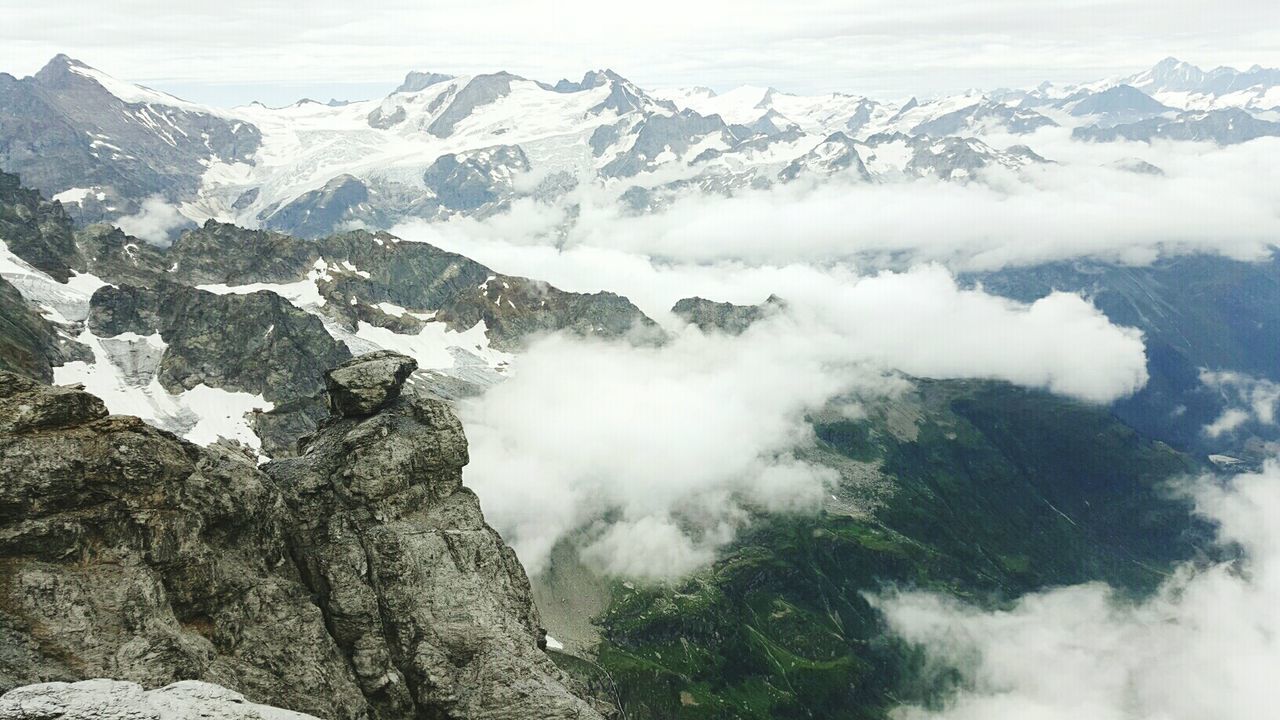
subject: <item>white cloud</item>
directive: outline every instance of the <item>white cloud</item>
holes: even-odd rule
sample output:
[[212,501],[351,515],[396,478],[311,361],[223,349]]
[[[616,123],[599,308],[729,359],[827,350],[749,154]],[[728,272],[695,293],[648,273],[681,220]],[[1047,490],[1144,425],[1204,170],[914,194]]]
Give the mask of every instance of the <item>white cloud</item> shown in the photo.
[[451,4],[385,0],[354,4],[326,0],[312,3],[304,14],[291,5],[232,0],[197,8],[154,0],[119,0],[108,15],[88,0],[56,0],[44,3],[12,3],[0,28],[0,69],[15,73],[31,72],[56,52],[68,52],[117,75],[170,89],[179,85],[211,94],[228,85],[242,85],[241,102],[281,84],[395,82],[410,68],[462,73],[501,69],[550,80],[609,65],[647,86],[694,84],[725,88],[747,83],[808,92],[845,91],[901,97],[980,86],[1033,85],[1044,79],[1077,81],[1141,69],[1172,53],[1202,64],[1280,64],[1274,31],[1280,19],[1275,3],[1258,0],[1228,0],[1210,5],[1194,0],[1168,2],[1155,12],[1142,0],[1094,0],[1090,2],[983,2],[968,0],[941,5],[923,0],[813,0],[781,6],[761,0],[696,3],[656,0],[642,7],[577,0],[548,4],[496,0]]
[[189,219],[182,215],[176,207],[168,203],[162,197],[154,196],[144,200],[140,209],[136,214],[122,217],[112,222],[126,234],[137,237],[155,245],[166,246],[171,242],[171,233],[189,223]]
[[[1280,235],[1280,184],[1270,181],[1276,161],[1280,161],[1280,138],[1266,138],[1223,148],[1203,143],[1083,143],[1070,140],[1069,128],[1051,128],[1022,139],[1056,162],[1024,169],[1020,175],[1001,169],[989,169],[981,182],[960,183],[929,180],[853,184],[835,179],[816,186],[796,183],[726,197],[685,194],[664,211],[636,217],[624,214],[615,199],[622,186],[603,189],[585,182],[569,195],[580,209],[566,237],[559,235],[566,218],[562,210],[529,200],[517,201],[509,212],[485,220],[463,219],[445,223],[406,223],[394,231],[471,255],[476,245],[555,245],[562,250],[612,251],[681,264],[735,263],[752,266],[784,266],[796,263],[854,262],[869,267],[939,261],[956,270],[988,270],[1084,257],[1144,265],[1162,256],[1204,252],[1245,260],[1269,258]],[[1163,168],[1165,175],[1145,175],[1110,167],[1112,162],[1138,156]]]
[[788,312],[759,322],[737,337],[679,327],[670,342],[660,347],[554,337],[536,343],[515,361],[511,378],[461,408],[473,455],[464,479],[481,497],[487,517],[514,546],[531,573],[543,570],[552,545],[586,528],[584,557],[606,571],[640,577],[679,575],[702,564],[747,521],[750,508],[799,512],[815,508],[833,472],[797,459],[796,452],[813,442],[804,415],[838,397],[883,397],[902,388],[893,371],[938,378],[979,377],[1000,379],[1102,402],[1133,392],[1146,381],[1144,347],[1137,331],[1115,327],[1077,295],[1054,294],[1028,306],[959,287],[944,268],[929,266],[861,278],[846,272],[792,269],[785,290]]
[[1265,425],[1275,425],[1280,414],[1280,383],[1258,378],[1240,372],[1201,370],[1200,379],[1203,384],[1219,392],[1228,405],[1220,416],[1204,428],[1204,433],[1213,439],[1234,432],[1250,421]]
[[888,596],[877,600],[897,634],[926,648],[932,659],[959,669],[964,678],[963,689],[940,711],[912,707],[902,708],[894,716],[903,720],[1177,720],[1248,720],[1269,715],[1274,705],[1275,681],[1280,671],[1280,531],[1280,462],[1272,461],[1260,473],[1237,476],[1224,486],[1206,476],[1194,488],[1198,512],[1219,525],[1219,541],[1238,544],[1246,553],[1243,563],[1181,568],[1150,600],[1135,603],[1122,600],[1104,585],[1094,584],[1059,589],[1024,597],[1009,611],[985,612],[947,598],[915,592]]

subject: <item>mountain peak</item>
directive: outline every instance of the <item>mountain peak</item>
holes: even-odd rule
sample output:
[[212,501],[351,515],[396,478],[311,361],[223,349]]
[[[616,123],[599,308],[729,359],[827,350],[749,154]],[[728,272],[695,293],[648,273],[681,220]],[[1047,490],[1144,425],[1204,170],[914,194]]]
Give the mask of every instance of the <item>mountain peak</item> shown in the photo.
[[59,53],[49,60],[34,76],[38,80],[46,82],[64,78],[75,68],[93,70],[88,65],[63,53]]
[[418,71],[410,71],[406,75],[404,80],[400,86],[395,89],[394,93],[416,92],[424,89],[432,85],[454,79],[455,76],[441,73]]

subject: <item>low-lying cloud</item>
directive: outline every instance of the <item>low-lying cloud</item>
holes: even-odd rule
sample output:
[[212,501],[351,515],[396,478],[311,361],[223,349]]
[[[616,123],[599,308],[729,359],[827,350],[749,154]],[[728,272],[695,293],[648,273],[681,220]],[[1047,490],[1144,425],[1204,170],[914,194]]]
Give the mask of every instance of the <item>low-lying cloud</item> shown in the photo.
[[[679,574],[703,565],[749,520],[752,510],[803,510],[816,506],[832,476],[801,459],[812,438],[804,415],[816,408],[891,392],[904,376],[998,379],[1102,403],[1130,394],[1147,382],[1141,333],[1113,325],[1082,297],[1058,292],[1024,305],[958,286],[953,273],[1083,258],[1143,264],[1165,255],[1206,252],[1253,260],[1269,256],[1280,233],[1280,187],[1269,181],[1280,142],[1269,138],[1227,148],[1197,143],[1078,143],[1070,140],[1069,129],[1054,128],[992,143],[1025,142],[1056,163],[1029,168],[1021,175],[992,169],[978,182],[795,183],[729,198],[691,194],[650,215],[628,216],[615,201],[626,183],[606,188],[582,182],[555,206],[524,198],[491,218],[401,225],[396,234],[467,255],[501,272],[544,279],[565,290],[621,292],[675,334],[671,342],[659,348],[557,338],[539,343],[517,361],[512,378],[463,408],[474,455],[466,479],[480,494],[488,515],[535,574],[544,568],[554,543],[572,538],[588,561],[607,572],[644,578]],[[790,310],[737,337],[709,336],[683,327],[668,311],[677,299],[694,295],[742,304],[756,304],[773,293],[787,300]],[[1115,162],[1132,156],[1160,166],[1163,176],[1117,170]]]
[[[1210,252],[1248,261],[1270,256],[1280,235],[1280,183],[1274,182],[1274,166],[1280,158],[1280,138],[1264,138],[1224,148],[1207,143],[1083,143],[1070,140],[1067,128],[1048,128],[1031,135],[990,139],[993,143],[1026,142],[1054,162],[1013,171],[996,167],[983,170],[980,181],[964,183],[928,179],[861,183],[832,179],[818,184],[799,182],[724,197],[687,192],[662,211],[632,217],[615,200],[627,183],[605,189],[583,182],[567,199],[578,207],[571,223],[563,210],[526,199],[517,201],[507,213],[487,220],[463,219],[430,227],[411,224],[399,229],[406,234],[426,234],[447,245],[497,239],[511,244],[608,249],[680,263],[735,263],[775,266],[799,263],[857,262],[862,267],[903,267],[922,262],[940,262],[957,271],[986,271],[1083,257],[1144,265],[1162,256]],[[1163,175],[1136,173],[1113,166],[1120,160],[1139,158],[1161,167]],[[655,179],[643,176],[626,181],[644,184]]]
[[1203,567],[1185,566],[1167,580],[1155,596],[1143,602],[1126,602],[1100,583],[1066,588],[1023,597],[1012,610],[988,613],[935,594],[907,593],[878,599],[894,632],[924,647],[933,659],[960,670],[965,686],[941,710],[905,707],[894,713],[901,720],[1201,720],[1250,720],[1268,715],[1275,704],[1275,682],[1280,670],[1280,524],[1280,462],[1271,461],[1259,473],[1239,475],[1224,485],[1209,477],[1201,478],[1194,489],[1198,512],[1218,524],[1218,541],[1243,548],[1243,561]]
[[900,391],[903,382],[895,373],[938,378],[976,377],[998,379],[1103,403],[1135,391],[1147,380],[1141,334],[1112,325],[1093,306],[1075,295],[1053,294],[1028,306],[958,286],[949,272],[935,265],[865,277],[800,270],[788,285],[788,311],[758,322],[738,337],[678,327],[664,346],[636,346],[626,342],[551,337],[535,344],[515,361],[512,377],[461,408],[473,450],[465,481],[480,494],[487,517],[508,539],[534,575],[545,568],[552,546],[569,537],[582,544],[583,557],[605,572],[636,577],[680,575],[707,563],[749,518],[751,510],[802,511],[815,509],[835,474],[796,456],[814,440],[804,415],[834,401],[843,405]]
[[166,247],[170,244],[173,233],[185,225],[189,225],[191,221],[180,213],[178,208],[158,196],[153,196],[144,200],[138,212],[132,215],[122,217],[112,222],[127,234],[141,239],[151,244]]
[[1275,426],[1280,415],[1280,383],[1237,372],[1201,370],[1200,380],[1207,387],[1217,391],[1222,397],[1226,405],[1220,416],[1204,428],[1205,434],[1213,439],[1233,433],[1250,423]]

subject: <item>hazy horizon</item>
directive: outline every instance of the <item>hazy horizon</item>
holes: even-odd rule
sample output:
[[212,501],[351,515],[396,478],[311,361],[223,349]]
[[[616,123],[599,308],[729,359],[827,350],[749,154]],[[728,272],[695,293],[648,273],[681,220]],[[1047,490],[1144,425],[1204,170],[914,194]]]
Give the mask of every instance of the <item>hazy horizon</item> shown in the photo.
[[64,0],[6,11],[9,21],[0,26],[0,71],[23,77],[34,72],[60,52],[119,77],[199,102],[224,106],[259,101],[276,106],[302,99],[366,99],[387,93],[412,69],[464,74],[502,70],[549,82],[606,66],[647,88],[704,85],[719,91],[743,85],[773,86],[793,93],[845,92],[889,99],[946,94],[969,88],[1023,87],[1045,81],[1082,82],[1139,71],[1170,55],[1206,69],[1218,66],[1280,65],[1280,43],[1268,29],[1280,23],[1280,4],[1250,1],[1204,5],[1187,1],[1168,4],[1157,13],[1131,0],[1061,3],[962,2],[940,8],[919,1],[903,4],[811,2],[784,10],[751,3],[687,5],[667,2],[646,5],[643,13],[582,2],[563,3],[553,11],[504,1],[429,8],[397,0],[352,6],[323,2],[304,13],[235,0],[204,10],[178,10],[157,0],[126,0],[107,16],[83,0]]

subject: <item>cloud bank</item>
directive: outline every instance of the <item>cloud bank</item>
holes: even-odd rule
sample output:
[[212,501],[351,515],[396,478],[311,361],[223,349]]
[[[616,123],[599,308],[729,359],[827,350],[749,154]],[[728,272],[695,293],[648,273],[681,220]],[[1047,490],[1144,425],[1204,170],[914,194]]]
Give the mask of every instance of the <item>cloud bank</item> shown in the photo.
[[1238,475],[1223,486],[1210,477],[1201,478],[1194,490],[1198,512],[1218,524],[1218,541],[1242,547],[1245,559],[1238,564],[1180,568],[1151,600],[1129,603],[1097,583],[1026,596],[1010,611],[987,613],[937,595],[910,593],[878,599],[893,629],[905,639],[923,645],[933,658],[961,670],[966,685],[943,710],[935,712],[909,706],[894,713],[899,720],[1194,720],[1249,720],[1268,715],[1274,706],[1276,680],[1280,672],[1280,524],[1280,462],[1271,461],[1259,473]]
[[[474,449],[466,481],[479,492],[489,516],[536,575],[555,543],[571,538],[600,570],[639,578],[677,575],[707,563],[756,510],[809,510],[817,504],[831,476],[801,459],[812,438],[803,416],[816,408],[891,393],[904,376],[998,379],[1102,403],[1136,392],[1147,380],[1141,334],[1115,326],[1078,295],[1055,293],[1026,305],[959,287],[953,273],[1082,258],[1144,264],[1164,255],[1206,251],[1249,260],[1268,257],[1280,232],[1280,185],[1261,181],[1272,173],[1280,142],[1264,140],[1226,149],[1197,143],[1083,144],[1058,127],[1018,139],[1058,163],[1033,168],[1020,177],[994,170],[978,182],[796,183],[732,197],[689,195],[657,213],[635,217],[621,213],[614,197],[625,188],[581,183],[563,202],[578,208],[572,224],[562,207],[519,199],[507,212],[487,218],[401,225],[396,234],[467,255],[505,273],[538,277],[570,291],[619,291],[676,334],[660,349],[555,338],[537,345],[517,361],[513,378],[462,409]],[[668,311],[677,299],[694,295],[742,304],[756,304],[772,293],[786,299],[790,310],[738,337],[708,336],[682,326]],[[1162,167],[1164,176],[1142,175],[1114,168],[1115,161],[1136,156]]]
[[786,312],[757,323],[740,336],[704,333],[693,327],[678,328],[670,342],[658,347],[553,336],[536,344],[515,360],[512,377],[461,408],[473,450],[465,481],[479,493],[488,518],[514,546],[531,573],[541,572],[555,543],[574,536],[588,559],[604,572],[635,577],[662,577],[683,574],[709,562],[756,508],[778,512],[813,510],[834,477],[831,471],[799,460],[796,453],[814,442],[804,414],[833,402],[847,406],[857,400],[890,395],[903,387],[896,373],[939,378],[990,377],[1103,403],[1135,391],[1147,380],[1141,334],[1112,325],[1091,305],[1075,295],[1053,294],[1028,306],[960,287],[945,268],[929,266],[868,277],[794,270]]
[[[466,252],[470,245],[488,243],[610,250],[677,263],[739,263],[754,266],[782,266],[792,263],[855,262],[864,267],[903,267],[922,262],[941,262],[956,271],[984,271],[1081,257],[1144,265],[1162,256],[1204,252],[1250,261],[1270,257],[1280,236],[1280,183],[1274,182],[1274,166],[1280,158],[1280,138],[1264,138],[1224,148],[1202,143],[1083,143],[1070,140],[1068,128],[1045,128],[1033,135],[992,139],[996,145],[1023,141],[1055,163],[1025,168],[1019,176],[1005,169],[987,169],[979,182],[960,183],[928,180],[857,183],[834,179],[815,185],[798,182],[726,197],[689,194],[677,199],[666,210],[636,217],[625,214],[615,200],[623,185],[604,190],[585,182],[567,198],[580,208],[565,237],[558,236],[567,218],[563,211],[528,200],[518,201],[509,213],[491,219],[403,225],[395,231]],[[1142,174],[1112,167],[1112,163],[1135,156],[1163,168],[1165,175]]]

